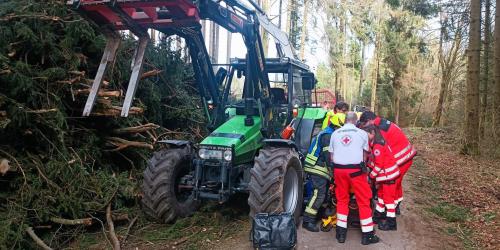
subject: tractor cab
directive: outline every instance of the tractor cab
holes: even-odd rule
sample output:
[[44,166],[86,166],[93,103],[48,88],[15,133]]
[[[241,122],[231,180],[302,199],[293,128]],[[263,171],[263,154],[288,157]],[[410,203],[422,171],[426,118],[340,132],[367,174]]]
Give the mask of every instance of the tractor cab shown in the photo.
[[[254,101],[253,110],[253,114],[256,115],[264,114],[261,118],[264,122],[267,118],[267,127],[263,132],[267,133],[267,138],[278,139],[283,128],[292,121],[296,131],[294,138],[301,152],[305,154],[310,142],[310,138],[317,122],[318,117],[323,117],[325,113],[320,109],[314,108],[312,94],[316,81],[313,73],[309,71],[309,67],[298,60],[287,58],[266,58],[266,68],[270,84],[269,93],[270,98],[267,102],[259,104]],[[246,59],[240,58],[233,58],[231,62],[225,83],[222,97],[225,109],[226,118],[228,119],[236,115],[244,115],[245,109],[244,101],[245,95],[243,85],[245,81],[247,64]]]

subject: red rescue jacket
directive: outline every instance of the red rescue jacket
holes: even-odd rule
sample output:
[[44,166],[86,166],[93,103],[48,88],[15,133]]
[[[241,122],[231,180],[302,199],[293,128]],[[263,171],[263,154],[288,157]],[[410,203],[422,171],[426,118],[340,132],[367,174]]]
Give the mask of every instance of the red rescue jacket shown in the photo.
[[392,151],[390,147],[387,143],[383,144],[377,143],[373,143],[371,146],[371,150],[372,154],[369,163],[369,167],[373,169],[370,174],[370,178],[374,178],[376,182],[381,182],[390,181],[395,179],[400,176],[399,167],[397,164]]
[[416,155],[416,150],[410,142],[402,130],[395,124],[383,118],[378,117],[374,119],[374,124],[379,127],[381,133],[388,145],[392,151],[395,159],[398,166],[401,166]]

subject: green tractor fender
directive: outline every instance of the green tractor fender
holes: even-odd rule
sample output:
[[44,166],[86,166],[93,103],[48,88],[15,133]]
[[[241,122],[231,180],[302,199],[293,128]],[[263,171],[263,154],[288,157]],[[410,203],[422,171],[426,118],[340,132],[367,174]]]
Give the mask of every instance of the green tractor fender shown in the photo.
[[293,149],[300,155],[302,155],[299,149],[294,141],[286,139],[264,139],[263,142],[263,148],[276,147],[292,148]]
[[192,142],[188,141],[180,140],[160,140],[162,141],[157,141],[158,144],[163,145],[167,145],[173,148],[191,147],[192,147]]

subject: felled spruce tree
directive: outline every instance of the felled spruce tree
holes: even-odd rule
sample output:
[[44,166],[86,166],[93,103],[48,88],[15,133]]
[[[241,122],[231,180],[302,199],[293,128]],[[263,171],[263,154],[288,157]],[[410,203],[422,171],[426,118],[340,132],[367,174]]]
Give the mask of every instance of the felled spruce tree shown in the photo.
[[[148,46],[145,71],[155,70],[152,76],[141,80],[134,104],[140,110],[139,114],[128,118],[118,118],[108,114],[109,108],[122,102],[120,91],[125,91],[130,73],[130,61],[133,51],[133,39],[124,37],[114,68],[106,78],[105,90],[114,91],[118,96],[101,97],[95,109],[105,115],[82,118],[81,113],[86,96],[84,92],[88,89],[101,57],[105,42],[95,27],[67,8],[64,1],[42,1],[12,0],[0,2],[0,219],[0,246],[19,248],[31,248],[36,243],[25,233],[30,226],[42,240],[56,248],[64,246],[83,230],[87,223],[95,222],[94,218],[105,219],[104,213],[109,204],[114,212],[126,211],[137,204],[138,188],[145,162],[155,141],[166,128],[170,129],[166,136],[181,135],[171,131],[185,127],[191,135],[193,126],[203,127],[203,116],[196,107],[199,102],[193,83],[190,65],[184,64],[179,51],[172,51],[168,40],[161,40],[157,46]],[[79,225],[65,226],[56,232],[62,219],[73,220],[84,218],[92,218]],[[119,129],[150,125],[148,133],[139,134],[142,130]],[[127,146],[130,141],[143,143],[141,147]]]

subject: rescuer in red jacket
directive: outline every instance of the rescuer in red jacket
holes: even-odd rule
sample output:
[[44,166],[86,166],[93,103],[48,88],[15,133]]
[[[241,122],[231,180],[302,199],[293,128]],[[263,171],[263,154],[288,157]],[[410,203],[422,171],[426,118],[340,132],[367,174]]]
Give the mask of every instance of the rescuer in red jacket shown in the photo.
[[359,209],[359,213],[362,235],[362,244],[366,245],[379,242],[379,238],[375,234],[373,229],[372,210],[370,206],[370,201],[372,197],[372,191],[368,183],[367,170],[365,164],[365,152],[369,152],[369,145],[368,134],[354,125],[357,120],[357,115],[353,112],[349,112],[346,117],[344,126],[334,131],[331,136],[329,150],[332,159],[334,170],[335,192],[337,203],[337,218],[336,237],[339,243],[344,243],[347,235],[347,228],[348,222],[350,189],[353,189],[355,198]]
[[360,118],[360,127],[365,127],[370,125],[374,125],[380,129],[381,134],[392,151],[397,164],[399,167],[400,177],[396,179],[396,194],[397,212],[399,215],[399,207],[403,197],[402,181],[405,174],[411,166],[413,162],[413,158],[416,154],[416,151],[402,130],[395,124],[383,118],[376,116],[376,114],[370,111],[364,111]]
[[377,223],[379,229],[384,231],[393,230],[397,230],[396,215],[395,210],[396,206],[395,202],[396,190],[396,181],[400,175],[398,166],[391,149],[382,136],[378,127],[370,125],[363,129],[368,132],[370,142],[371,156],[369,157],[368,166],[372,169],[369,176],[371,180],[377,184],[378,201],[373,219],[374,223]]

